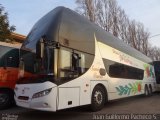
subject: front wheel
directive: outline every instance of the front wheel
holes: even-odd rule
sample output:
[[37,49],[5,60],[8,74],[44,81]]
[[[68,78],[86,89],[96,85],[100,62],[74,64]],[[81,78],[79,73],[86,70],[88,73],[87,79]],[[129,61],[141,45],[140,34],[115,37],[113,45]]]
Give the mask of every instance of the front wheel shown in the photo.
[[100,110],[104,107],[105,101],[106,96],[104,95],[106,95],[105,92],[104,88],[98,85],[99,86],[97,86],[93,89],[91,101],[91,107],[92,111],[96,111]]
[[12,93],[7,91],[1,91],[0,96],[0,109],[5,109],[9,107],[13,104],[14,99]]
[[152,95],[153,94],[152,87],[153,86],[149,85],[149,94]]

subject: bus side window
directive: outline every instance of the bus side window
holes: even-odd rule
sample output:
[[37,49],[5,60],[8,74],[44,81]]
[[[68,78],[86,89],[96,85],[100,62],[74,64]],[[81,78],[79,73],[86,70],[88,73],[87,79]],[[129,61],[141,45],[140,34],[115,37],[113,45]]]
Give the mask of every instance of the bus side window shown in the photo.
[[59,77],[64,80],[71,80],[85,73],[90,67],[93,61],[94,56],[86,53],[71,49],[63,47],[60,50],[60,58],[59,65],[60,63],[59,73]]
[[72,64],[71,59],[71,54],[72,54],[71,50],[66,48],[62,48],[60,51],[60,78],[63,79],[68,79],[70,77],[71,71],[71,62]]

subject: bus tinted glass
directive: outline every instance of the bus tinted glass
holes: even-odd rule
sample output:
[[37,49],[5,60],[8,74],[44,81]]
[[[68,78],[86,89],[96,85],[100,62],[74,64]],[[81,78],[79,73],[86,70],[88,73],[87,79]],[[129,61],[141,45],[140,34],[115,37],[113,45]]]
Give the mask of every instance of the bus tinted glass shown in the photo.
[[49,28],[51,27],[53,23],[52,23],[54,18],[56,14],[56,12],[50,12],[43,17],[35,24],[30,32],[27,37],[22,46],[22,48],[24,47],[28,49],[33,50],[36,48],[36,45],[38,41],[41,37],[45,35],[47,36]]
[[154,67],[156,79],[157,84],[160,84],[160,61],[155,61],[153,62],[154,66]]
[[94,57],[93,55],[82,52],[72,49],[66,48],[67,47],[62,47],[60,50],[60,62],[59,60],[60,64],[59,71],[59,76],[61,83],[63,83],[74,79],[75,78],[76,78],[85,73],[91,66],[93,62]]
[[19,61],[19,49],[5,46],[1,46],[0,44],[0,66],[3,67],[1,66],[5,67],[3,66],[8,67],[18,67]]
[[132,79],[139,80],[143,80],[144,74],[144,70],[137,68],[133,67],[123,64],[109,60],[105,59],[103,59],[104,64],[107,72],[110,77],[117,78]]

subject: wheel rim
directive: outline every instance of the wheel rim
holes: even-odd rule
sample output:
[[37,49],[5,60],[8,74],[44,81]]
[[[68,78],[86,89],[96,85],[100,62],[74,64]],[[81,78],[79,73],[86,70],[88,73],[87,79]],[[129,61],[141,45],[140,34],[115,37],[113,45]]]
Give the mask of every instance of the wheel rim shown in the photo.
[[145,91],[146,96],[149,95],[148,89],[146,89],[146,93]]
[[150,94],[152,94],[152,88],[150,86]]
[[7,102],[9,98],[8,99],[8,95],[4,94],[0,94],[0,105],[6,103]]
[[94,100],[98,105],[102,105],[101,104],[103,100],[103,96],[101,91],[96,91],[94,95]]

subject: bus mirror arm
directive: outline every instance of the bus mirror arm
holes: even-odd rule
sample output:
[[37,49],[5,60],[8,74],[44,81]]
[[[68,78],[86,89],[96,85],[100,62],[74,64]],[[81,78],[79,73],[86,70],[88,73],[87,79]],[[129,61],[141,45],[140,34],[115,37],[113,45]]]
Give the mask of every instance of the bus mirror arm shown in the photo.
[[36,54],[37,58],[43,58],[44,56],[44,51],[45,47],[47,47],[51,49],[59,49],[60,47],[60,46],[59,42],[47,40],[46,39],[45,35],[44,37],[43,35],[37,43],[36,48]]
[[44,54],[44,43],[45,45],[43,37],[41,37],[36,46],[36,54],[37,58],[43,58]]

